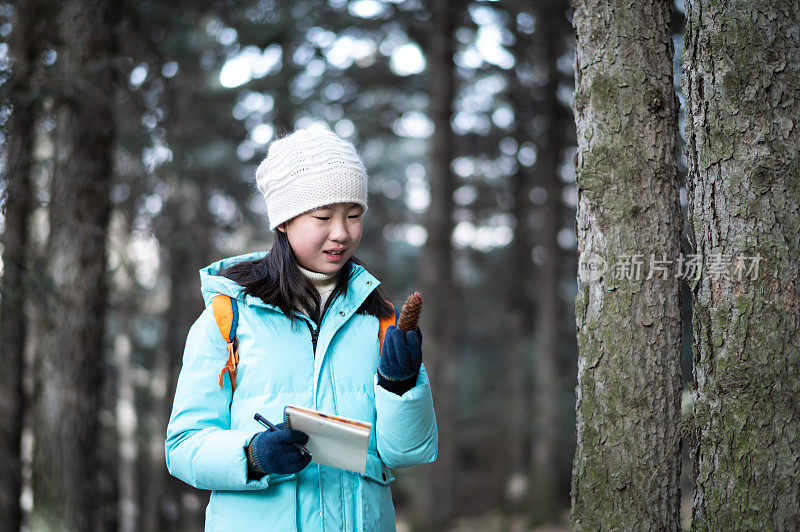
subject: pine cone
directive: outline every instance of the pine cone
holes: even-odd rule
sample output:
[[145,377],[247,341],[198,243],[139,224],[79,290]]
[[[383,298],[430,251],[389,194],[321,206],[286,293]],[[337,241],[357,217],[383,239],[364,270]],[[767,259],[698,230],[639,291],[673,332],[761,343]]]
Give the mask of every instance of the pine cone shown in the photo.
[[408,332],[417,328],[422,306],[422,295],[418,292],[413,292],[407,299],[403,306],[397,323],[397,327],[404,332]]

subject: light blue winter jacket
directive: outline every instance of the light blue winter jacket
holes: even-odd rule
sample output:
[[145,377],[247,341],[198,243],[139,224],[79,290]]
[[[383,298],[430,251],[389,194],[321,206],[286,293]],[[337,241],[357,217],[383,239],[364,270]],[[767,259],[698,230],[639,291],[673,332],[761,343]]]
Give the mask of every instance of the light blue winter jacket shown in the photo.
[[[432,462],[437,458],[438,436],[429,380],[423,365],[415,386],[399,397],[377,385],[379,319],[355,312],[380,282],[361,266],[353,265],[347,294],[332,301],[322,320],[314,353],[311,330],[318,327],[310,318],[295,310],[301,321],[293,327],[280,309],[253,296],[242,294],[242,286],[216,274],[236,262],[264,257],[265,251],[220,260],[199,271],[206,308],[189,330],[166,438],[166,461],[169,473],[195,487],[213,491],[206,512],[206,530],[221,531],[371,531],[395,530],[395,516],[389,485],[394,479],[390,469]],[[365,475],[313,463],[295,475],[270,474],[249,482],[245,449],[254,434],[265,429],[252,418],[257,411],[275,423],[281,422],[284,405],[291,403],[373,423]],[[211,298],[222,293],[237,298],[239,317],[237,333],[239,345],[237,388],[233,394],[228,376],[220,389],[217,376],[227,360],[227,349],[212,313]]]

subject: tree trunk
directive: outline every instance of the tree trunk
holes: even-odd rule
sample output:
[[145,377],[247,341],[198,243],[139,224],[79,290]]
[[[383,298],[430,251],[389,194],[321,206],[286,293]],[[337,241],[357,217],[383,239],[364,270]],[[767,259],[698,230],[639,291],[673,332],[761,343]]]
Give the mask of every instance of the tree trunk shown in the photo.
[[426,222],[428,239],[423,251],[420,269],[425,304],[421,327],[425,335],[424,362],[429,372],[435,405],[439,437],[438,461],[426,467],[426,477],[422,489],[416,490],[414,520],[421,525],[438,528],[453,514],[455,459],[455,441],[454,374],[457,354],[455,292],[452,276],[451,234],[453,230],[452,211],[452,199],[454,181],[450,166],[453,156],[453,140],[450,125],[454,92],[453,38],[455,6],[446,0],[433,0],[432,5],[432,26],[437,30],[431,33],[428,45],[429,61],[427,73],[430,90],[430,111],[435,130],[431,140],[431,167],[429,181],[431,200]]
[[116,507],[99,488],[103,468],[111,465],[101,463],[101,431],[99,418],[104,388],[104,326],[106,303],[106,238],[110,209],[109,190],[113,173],[112,154],[115,133],[113,107],[116,76],[112,62],[115,51],[115,30],[113,18],[121,8],[108,2],[71,1],[62,3],[57,25],[62,45],[58,50],[59,84],[56,105],[57,128],[55,134],[56,156],[49,203],[48,274],[51,290],[44,307],[49,324],[36,365],[39,379],[35,430],[34,485],[35,514],[47,526],[80,530],[106,529],[101,520],[104,508]]
[[[198,176],[196,180],[183,183],[173,195],[174,201],[168,211],[173,213],[168,223],[172,228],[169,234],[159,234],[159,240],[167,251],[163,263],[170,280],[170,303],[166,313],[167,331],[172,331],[164,340],[164,346],[158,350],[157,372],[166,378],[167,383],[165,396],[157,398],[160,431],[165,430],[171,410],[188,330],[204,307],[199,288],[198,270],[209,262],[210,253],[210,242],[208,236],[213,230],[209,221],[213,219],[207,208],[208,196],[204,190],[203,178]],[[154,501],[150,496],[150,503],[160,507],[159,524],[154,530],[182,530],[203,528],[205,505],[208,501],[208,492],[196,489],[167,473],[162,444],[160,452],[151,457],[155,477],[160,479],[160,489],[150,493],[157,496]]]
[[[627,2],[604,0],[574,0],[574,18],[577,33],[576,90],[573,105],[576,116],[578,151],[576,170],[578,192],[577,229],[580,258],[576,313],[578,347],[577,444],[572,483],[572,525],[579,529],[613,528],[675,530],[679,528],[679,435],[681,375],[680,363],[681,341],[680,284],[673,271],[651,270],[650,259],[672,261],[678,259],[681,224],[676,178],[676,150],[677,106],[672,83],[672,46],[668,3],[659,1]],[[609,269],[596,275],[586,267],[603,257]],[[639,273],[635,263],[644,262]]]
[[[530,490],[529,462],[531,430],[530,426],[531,352],[531,342],[534,317],[534,298],[532,294],[533,269],[532,254],[535,239],[531,222],[533,212],[530,196],[534,183],[534,176],[531,168],[519,164],[514,174],[509,177],[510,205],[509,211],[514,222],[514,236],[509,246],[509,261],[504,274],[504,297],[508,311],[504,322],[509,326],[500,334],[507,334],[503,378],[506,385],[500,390],[502,400],[506,404],[503,428],[507,435],[507,443],[502,462],[505,484],[504,502],[507,515],[515,514],[527,507]],[[515,114],[514,138],[518,146],[530,140],[532,134],[528,125],[532,123],[540,104],[532,98],[532,81],[515,76],[510,76],[508,97]],[[520,68],[536,69],[533,59],[533,45],[529,36],[517,32],[511,50]],[[509,17],[516,17],[525,9],[521,6],[511,5],[507,7]]]
[[532,417],[534,426],[531,457],[532,473],[531,492],[532,512],[535,520],[556,522],[568,496],[559,490],[559,454],[561,447],[559,431],[564,422],[560,414],[562,394],[562,379],[558,372],[560,325],[563,316],[559,289],[562,265],[562,255],[558,240],[558,234],[563,225],[562,184],[559,175],[561,153],[565,146],[564,120],[571,117],[562,111],[557,95],[560,75],[555,64],[563,51],[566,20],[564,2],[553,0],[540,4],[537,15],[542,24],[537,41],[548,78],[541,107],[547,123],[542,133],[536,140],[538,151],[535,169],[537,181],[545,189],[544,224],[540,242],[545,253],[536,275],[538,290],[534,348]]
[[[529,425],[530,416],[531,332],[533,320],[533,299],[527,289],[526,280],[533,277],[533,266],[531,256],[533,245],[531,236],[530,219],[532,211],[529,200],[533,181],[530,169],[520,166],[510,178],[511,204],[510,211],[515,224],[514,238],[510,244],[509,255],[511,259],[504,285],[506,305],[508,309],[506,330],[508,335],[503,375],[506,386],[500,390],[505,409],[503,428],[507,435],[507,445],[501,464],[504,469],[505,490],[504,499],[507,511],[514,514],[526,505],[530,485],[527,467],[531,431]],[[527,114],[515,105],[518,123],[531,118],[533,113]],[[523,87],[515,87],[510,95],[512,101],[530,97],[519,93]],[[519,144],[529,138],[526,131],[521,130],[515,136]]]
[[692,449],[696,487],[693,510],[693,527],[701,530],[756,529],[797,530],[800,526],[800,462],[797,455],[800,444],[800,380],[797,373],[800,363],[800,140],[797,124],[800,112],[800,34],[797,30],[800,8],[797,2],[769,3],[750,1],[688,1],[683,84],[686,97],[686,133],[689,174],[689,215],[695,252],[703,256],[703,273],[692,285],[696,388],[694,392],[695,443]]
[[18,4],[10,45],[12,64],[11,90],[9,100],[13,110],[5,129],[6,155],[4,218],[5,227],[2,234],[3,272],[0,287],[0,343],[3,347],[2,364],[3,370],[0,374],[0,417],[0,457],[0,514],[3,524],[11,530],[19,530],[21,523],[20,495],[21,489],[21,434],[26,403],[23,388],[24,349],[28,328],[23,308],[27,293],[26,265],[29,254],[29,221],[33,206],[33,190],[31,176],[36,128],[37,101],[36,94],[38,88],[34,78],[37,59],[42,48],[41,31],[43,25],[41,1]]
[[[116,410],[119,452],[119,460],[115,472],[119,488],[118,510],[119,514],[119,532],[134,532],[142,529],[138,527],[141,510],[138,505],[137,488],[140,481],[148,482],[153,479],[142,478],[137,469],[138,458],[140,453],[136,437],[136,427],[138,423],[138,416],[136,411],[135,394],[131,357],[132,343],[130,336],[122,331],[114,340],[115,365],[118,372],[118,389]],[[124,308],[122,317],[123,331],[132,330],[129,321],[132,314]]]
[[[198,270],[210,262],[213,254],[210,235],[214,232],[214,219],[208,208],[209,194],[214,181],[207,170],[181,163],[176,169],[160,175],[171,191],[169,200],[154,224],[155,235],[162,248],[162,269],[169,280],[169,305],[164,314],[166,335],[156,352],[153,368],[158,378],[166,380],[166,388],[158,388],[159,395],[153,394],[148,398],[154,406],[153,426],[142,428],[147,432],[146,439],[159,439],[159,444],[148,444],[150,477],[153,484],[143,492],[143,529],[163,531],[202,529],[209,492],[192,487],[168,473],[164,457],[163,434],[170,416],[188,330],[205,306],[199,289]],[[190,153],[197,148],[195,137],[197,129],[205,118],[194,110],[198,101],[203,101],[203,90],[194,83],[191,76],[174,79],[165,90],[165,100],[171,112],[165,124],[167,131],[166,141],[174,152]]]

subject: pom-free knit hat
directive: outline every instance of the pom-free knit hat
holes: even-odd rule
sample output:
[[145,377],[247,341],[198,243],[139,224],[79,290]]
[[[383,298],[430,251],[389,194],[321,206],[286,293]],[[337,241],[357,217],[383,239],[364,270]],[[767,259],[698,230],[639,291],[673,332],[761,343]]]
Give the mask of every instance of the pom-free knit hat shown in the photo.
[[329,130],[311,130],[299,129],[290,135],[272,142],[266,157],[257,168],[256,179],[258,188],[265,198],[270,231],[274,231],[280,224],[301,214],[330,204],[343,202],[347,203],[354,202],[360,204],[366,213],[368,196],[367,175],[365,167],[353,145]]

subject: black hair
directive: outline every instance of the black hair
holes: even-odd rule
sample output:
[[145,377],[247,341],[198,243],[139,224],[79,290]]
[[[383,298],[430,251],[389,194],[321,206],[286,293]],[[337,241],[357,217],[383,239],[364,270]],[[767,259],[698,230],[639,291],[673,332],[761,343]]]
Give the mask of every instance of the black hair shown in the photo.
[[[292,313],[293,309],[309,309],[311,318],[318,324],[327,309],[339,294],[346,296],[353,264],[363,266],[362,262],[353,256],[344,264],[337,274],[335,288],[328,298],[324,309],[320,309],[321,297],[312,283],[298,268],[297,261],[286,234],[276,229],[274,241],[270,252],[262,258],[236,263],[218,274],[236,282],[245,288],[243,292],[259,298],[266,303],[278,307],[289,319],[293,326],[299,318]],[[379,284],[369,295],[355,313],[375,316],[380,319],[396,315],[385,293]]]

